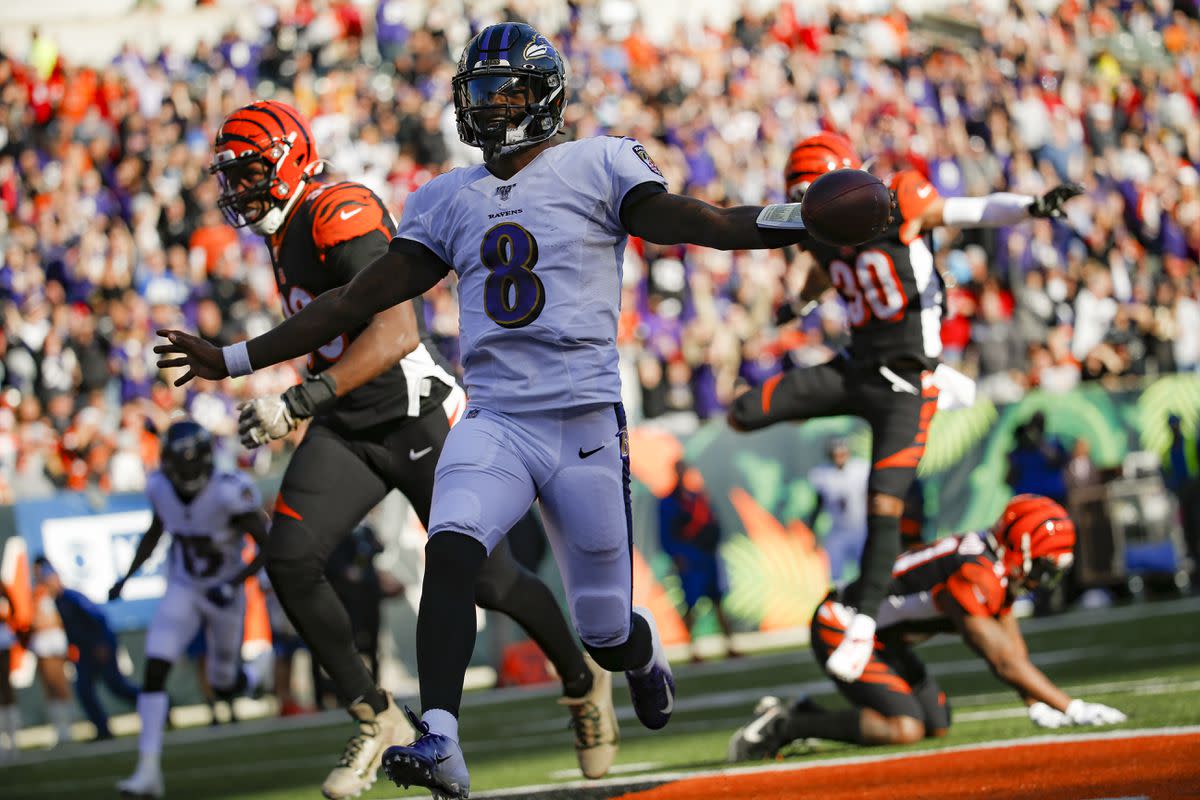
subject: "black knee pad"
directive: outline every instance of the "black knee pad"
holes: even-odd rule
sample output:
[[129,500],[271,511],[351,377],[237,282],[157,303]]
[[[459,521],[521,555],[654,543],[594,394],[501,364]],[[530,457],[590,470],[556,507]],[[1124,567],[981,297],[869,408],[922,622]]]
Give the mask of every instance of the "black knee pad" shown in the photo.
[[609,672],[619,672],[641,668],[648,664],[653,655],[653,641],[648,622],[640,614],[634,613],[631,617],[631,631],[626,641],[619,645],[601,647],[589,645],[584,641],[584,647],[598,665]]
[[141,691],[147,693],[160,692],[164,691],[167,677],[172,666],[171,662],[156,658],[149,658],[145,664],[143,684]]

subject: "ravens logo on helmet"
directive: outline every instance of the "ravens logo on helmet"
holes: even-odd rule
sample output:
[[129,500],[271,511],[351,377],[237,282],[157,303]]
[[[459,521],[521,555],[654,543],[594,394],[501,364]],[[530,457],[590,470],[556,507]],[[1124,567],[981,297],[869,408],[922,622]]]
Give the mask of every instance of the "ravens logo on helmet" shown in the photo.
[[214,452],[212,436],[204,427],[192,420],[181,420],[171,425],[167,431],[162,444],[161,458],[162,472],[182,499],[189,500],[197,496],[207,485],[214,471]]

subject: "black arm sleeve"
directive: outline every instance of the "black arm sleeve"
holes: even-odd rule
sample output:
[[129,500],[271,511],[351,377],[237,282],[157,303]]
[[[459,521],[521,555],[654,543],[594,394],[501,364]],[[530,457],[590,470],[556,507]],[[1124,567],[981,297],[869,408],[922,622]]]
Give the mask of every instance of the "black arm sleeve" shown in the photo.
[[348,283],[357,274],[388,250],[389,240],[382,231],[371,231],[363,235],[350,239],[331,248],[325,254],[325,265],[341,284]]
[[667,192],[666,188],[661,183],[654,181],[648,181],[630,188],[623,197],[619,211],[619,215],[622,226],[627,232],[631,232],[628,217],[629,211],[642,200],[650,196]]

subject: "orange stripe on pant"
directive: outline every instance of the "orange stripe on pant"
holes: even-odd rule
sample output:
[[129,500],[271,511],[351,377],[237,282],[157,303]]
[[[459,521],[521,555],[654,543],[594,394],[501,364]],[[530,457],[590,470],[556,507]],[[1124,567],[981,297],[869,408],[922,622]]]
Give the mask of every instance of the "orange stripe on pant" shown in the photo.
[[773,394],[783,376],[783,372],[766,380],[762,385],[762,411],[764,415],[770,414],[770,406]]

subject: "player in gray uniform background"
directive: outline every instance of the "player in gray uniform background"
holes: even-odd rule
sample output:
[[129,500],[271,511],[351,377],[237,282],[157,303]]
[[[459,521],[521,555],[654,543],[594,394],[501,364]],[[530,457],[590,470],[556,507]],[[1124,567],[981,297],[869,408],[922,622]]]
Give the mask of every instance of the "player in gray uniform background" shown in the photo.
[[422,294],[453,270],[458,274],[463,365],[470,404],[464,418],[451,432],[438,464],[418,628],[418,660],[423,716],[414,722],[423,735],[411,746],[388,749],[384,769],[397,784],[427,786],[438,796],[466,797],[470,781],[457,736],[463,678],[475,640],[472,586],[487,552],[536,498],[568,592],[572,620],[593,659],[608,671],[625,671],[637,717],[652,730],[667,724],[674,706],[674,682],[650,613],[631,607],[632,579],[628,449],[615,346],[624,247],[630,233],[659,244],[689,243],[726,250],[780,247],[805,239],[797,205],[722,208],[668,192],[665,179],[642,145],[628,138],[598,137],[559,143],[553,137],[562,129],[566,90],[566,66],[551,42],[526,24],[506,23],[485,28],[467,45],[453,82],[460,138],[484,151],[485,164],[450,171],[411,195],[390,250],[343,287],[324,293],[273,331],[221,350],[183,331],[163,330],[159,367],[188,367],[179,384],[196,377],[217,380],[302,355],[397,303]]
[[[153,514],[151,525],[139,541],[131,565],[109,592],[110,601],[119,597],[126,581],[151,557],[164,532],[171,533],[167,572],[167,587],[148,629],[145,644],[146,665],[136,707],[141,721],[138,764],[134,774],[117,785],[124,797],[162,797],[163,785],[160,758],[169,702],[164,686],[172,664],[181,657],[199,630],[204,629],[207,646],[207,677],[217,696],[229,702],[239,693],[250,688],[251,677],[241,664],[244,614],[244,581],[262,567],[267,529],[260,491],[247,474],[215,468],[212,440],[208,431],[192,420],[174,422],[163,437],[162,468],[148,476],[146,492]],[[257,557],[250,563],[243,562],[244,534],[249,534],[259,547]]]

